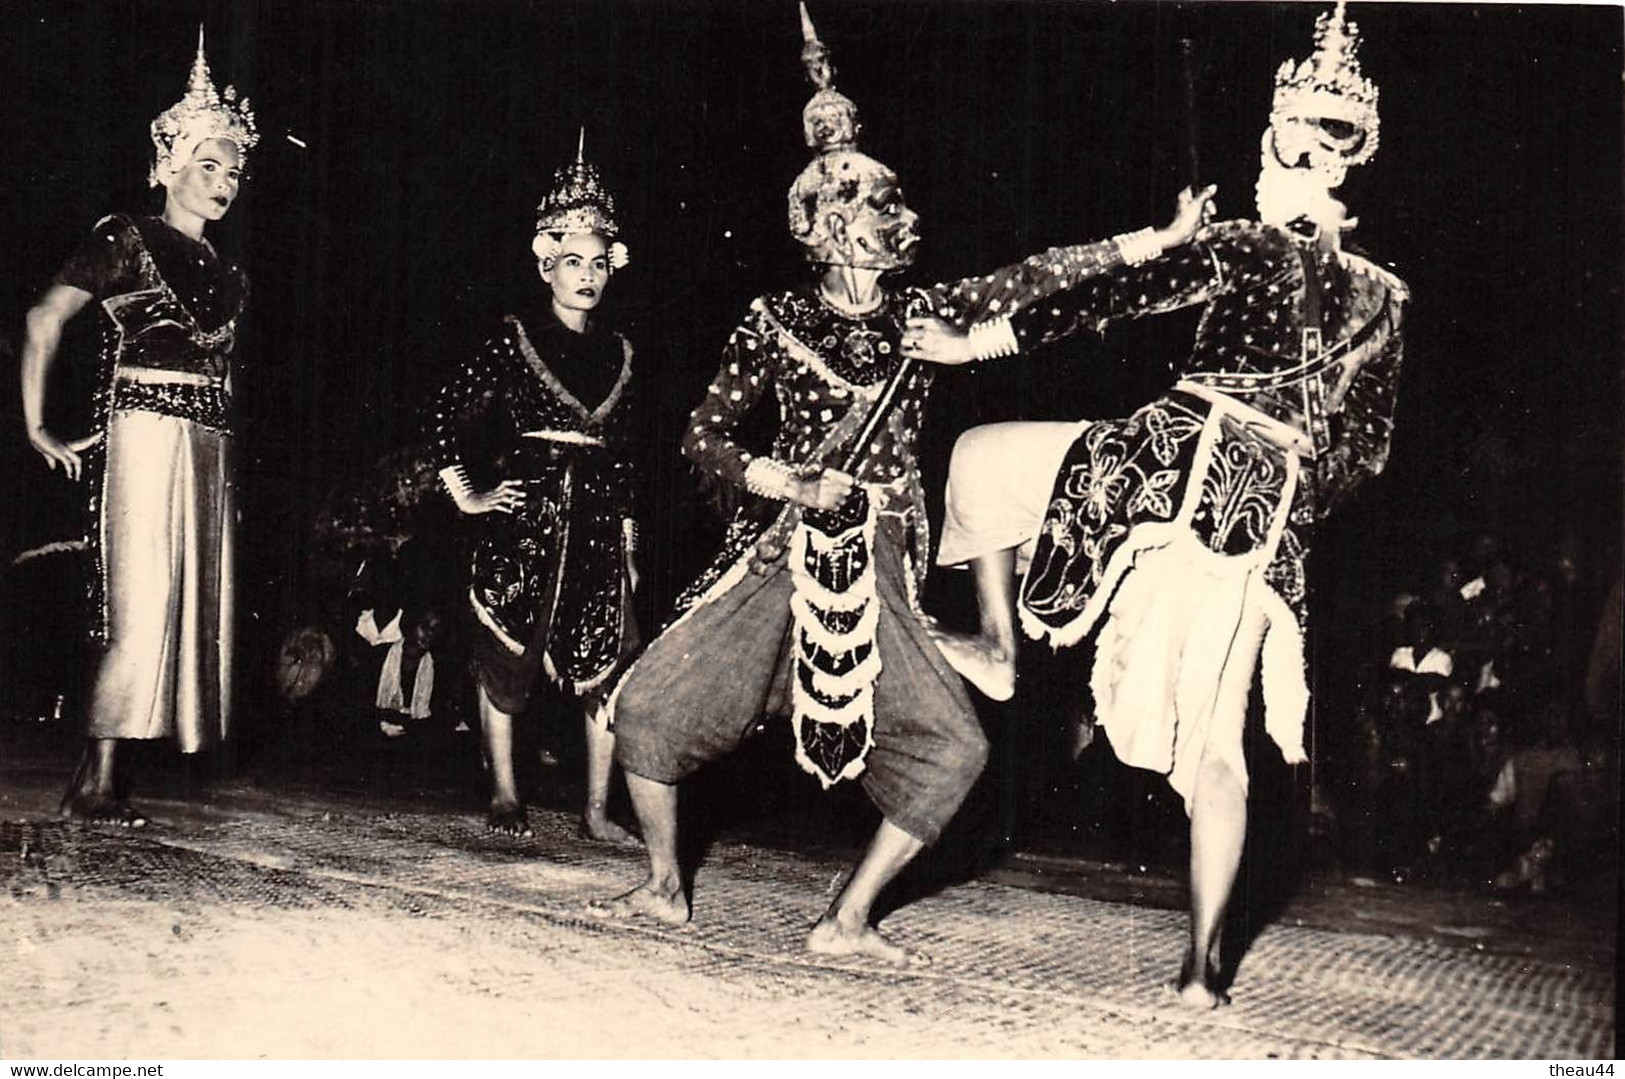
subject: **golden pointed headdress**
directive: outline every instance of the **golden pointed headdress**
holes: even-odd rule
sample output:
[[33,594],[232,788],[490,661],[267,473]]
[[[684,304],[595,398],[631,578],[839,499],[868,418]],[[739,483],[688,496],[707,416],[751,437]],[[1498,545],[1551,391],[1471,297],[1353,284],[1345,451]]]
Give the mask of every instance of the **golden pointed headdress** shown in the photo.
[[[531,247],[539,261],[547,262],[556,256],[563,237],[571,235],[596,234],[608,241],[614,241],[619,231],[614,200],[604,185],[597,169],[584,159],[584,126],[578,134],[578,148],[575,161],[555,171],[552,188],[537,207],[536,234]],[[618,269],[624,267],[628,260],[626,246],[619,242],[609,242],[610,265]]]
[[829,50],[818,37],[805,4],[801,2],[799,8],[803,38],[802,62],[816,91],[803,110],[803,131],[807,146],[821,154],[855,149],[861,128],[855,103],[834,88],[835,70],[829,58]]
[[1333,11],[1321,14],[1316,22],[1314,51],[1303,61],[1285,60],[1275,76],[1271,119],[1282,164],[1292,167],[1306,165],[1340,181],[1346,168],[1370,161],[1379,145],[1379,89],[1363,75],[1357,55],[1360,39],[1357,25],[1347,20],[1345,0],[1339,0]]
[[259,142],[255,119],[246,96],[239,101],[235,87],[227,86],[223,94],[217,90],[211,77],[205,52],[203,29],[200,24],[197,50],[184,96],[152,121],[150,131],[155,150],[155,160],[149,174],[149,183],[155,187],[165,183],[189,163],[197,146],[208,139],[227,139],[235,144],[245,164],[247,151]]
[[847,204],[882,177],[892,178],[889,168],[856,149],[861,128],[856,103],[834,88],[834,71],[826,45],[819,39],[804,2],[799,5],[803,43],[801,59],[816,91],[803,110],[803,133],[806,144],[816,155],[791,186],[788,195],[788,222],[792,235],[808,249],[808,256],[819,262],[826,253],[830,241],[824,215],[831,206]]

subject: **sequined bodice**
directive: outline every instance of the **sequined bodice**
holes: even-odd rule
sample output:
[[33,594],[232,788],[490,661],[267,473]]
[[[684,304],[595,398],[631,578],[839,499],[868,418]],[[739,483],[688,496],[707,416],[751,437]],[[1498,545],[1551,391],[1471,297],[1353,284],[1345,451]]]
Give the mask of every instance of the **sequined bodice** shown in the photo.
[[[1152,262],[1093,276],[1067,291],[1021,311],[1011,319],[1017,339],[1031,346],[1086,328],[1102,332],[1109,324],[1203,304],[1203,313],[1191,352],[1176,369],[1179,378],[1226,394],[1307,436],[1321,507],[1381,467],[1387,456],[1402,357],[1401,323],[1409,292],[1402,281],[1364,258],[1308,242],[1284,230],[1250,221],[1228,221],[1209,228],[1199,239]],[[1306,327],[1319,329],[1318,341],[1305,335]]]
[[[1231,234],[1223,251],[1224,285],[1212,291],[1197,330],[1191,354],[1178,371],[1184,378],[1222,390],[1299,429],[1310,431],[1320,414],[1341,403],[1335,388],[1346,384],[1366,355],[1359,346],[1378,330],[1391,302],[1391,278],[1368,262],[1278,230],[1259,226]],[[1306,341],[1306,331],[1319,333]]]
[[[1306,319],[1303,300],[1311,272],[1321,296],[1320,328],[1325,339],[1331,342],[1347,334],[1350,275],[1332,251],[1294,240],[1283,231],[1260,229],[1256,232],[1234,234],[1223,253],[1224,287],[1213,292],[1202,315],[1191,354],[1183,366],[1184,373],[1207,372],[1266,376],[1292,367],[1300,363]],[[1191,253],[1200,258],[1201,247]]]
[[158,219],[112,216],[99,224],[92,240],[57,277],[60,282],[83,288],[96,297],[111,320],[116,367],[173,372],[223,379],[246,294],[246,279],[235,265],[220,258],[210,244],[189,238]]

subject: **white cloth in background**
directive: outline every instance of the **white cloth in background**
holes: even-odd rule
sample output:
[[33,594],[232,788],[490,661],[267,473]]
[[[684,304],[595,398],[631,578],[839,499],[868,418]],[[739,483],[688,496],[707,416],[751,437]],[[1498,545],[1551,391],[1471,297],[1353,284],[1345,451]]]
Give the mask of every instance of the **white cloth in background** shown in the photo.
[[380,676],[375,702],[378,709],[405,714],[414,719],[428,718],[431,714],[431,702],[435,676],[433,655],[427,652],[422,655],[414,679],[410,703],[403,698],[402,675],[404,641],[397,640],[390,645]]
[[397,612],[394,618],[382,629],[378,627],[374,609],[367,609],[360,614],[355,632],[374,647],[389,646],[376,689],[375,705],[378,709],[400,713],[417,720],[430,717],[435,674],[432,653],[425,653],[420,660],[414,679],[410,701],[406,701],[402,685],[402,673],[404,654],[403,610]]
[[356,633],[373,646],[398,642],[405,638],[401,626],[404,610],[399,610],[391,621],[381,630],[377,625],[375,611],[369,608],[362,612],[355,627]]
[[[1418,663],[1413,649],[1409,646],[1401,646],[1394,651],[1390,659],[1389,668],[1417,674],[1433,674],[1448,678],[1453,675],[1453,660],[1449,653],[1437,647],[1431,648]],[[1429,712],[1426,723],[1431,725],[1443,717],[1438,691],[1429,693]]]

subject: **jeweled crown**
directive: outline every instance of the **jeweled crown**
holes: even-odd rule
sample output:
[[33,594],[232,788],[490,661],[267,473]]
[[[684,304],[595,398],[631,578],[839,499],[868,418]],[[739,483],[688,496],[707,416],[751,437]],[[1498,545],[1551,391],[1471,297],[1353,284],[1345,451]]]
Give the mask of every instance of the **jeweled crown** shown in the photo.
[[[545,262],[557,254],[560,236],[594,234],[613,242],[619,231],[614,200],[604,184],[596,167],[584,160],[584,127],[579,134],[577,155],[573,162],[555,171],[552,188],[537,207],[536,234],[532,247],[538,259]],[[618,269],[627,265],[627,252],[623,243],[612,242],[609,253],[611,264]]]
[[247,151],[258,143],[258,135],[254,114],[246,97],[239,100],[235,87],[227,86],[223,93],[218,91],[211,77],[205,52],[203,30],[200,25],[197,51],[184,96],[152,121],[150,131],[155,150],[155,160],[149,174],[149,183],[155,187],[177,174],[188,164],[197,146],[204,141],[216,138],[229,140],[237,146],[240,155],[246,160]]
[[1340,0],[1333,11],[1321,14],[1316,22],[1314,51],[1303,61],[1286,60],[1276,73],[1270,125],[1282,133],[1295,122],[1316,125],[1328,120],[1350,125],[1347,133],[1328,133],[1320,141],[1322,150],[1332,152],[1342,167],[1364,164],[1375,154],[1379,139],[1378,88],[1362,73],[1357,55],[1360,39],[1357,25],[1346,18],[1346,0]]
[[618,232],[614,200],[604,185],[597,169],[584,160],[584,128],[578,142],[578,151],[575,161],[558,169],[554,175],[552,188],[537,207],[536,231],[564,234],[595,233],[612,240]]
[[799,5],[803,39],[802,61],[816,92],[803,109],[803,128],[806,145],[820,154],[854,149],[861,129],[856,105],[852,100],[834,89],[835,70],[829,58],[829,50],[817,35],[804,2]]

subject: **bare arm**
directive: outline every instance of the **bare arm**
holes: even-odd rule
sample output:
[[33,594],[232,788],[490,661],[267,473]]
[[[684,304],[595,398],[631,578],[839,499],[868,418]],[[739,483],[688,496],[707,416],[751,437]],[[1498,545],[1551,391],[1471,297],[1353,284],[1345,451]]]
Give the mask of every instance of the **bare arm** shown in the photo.
[[58,353],[63,328],[92,298],[91,293],[73,286],[57,284],[50,287],[26,316],[26,333],[21,362],[21,394],[26,433],[31,444],[53,470],[59,465],[69,478],[76,480],[81,476],[82,464],[79,452],[95,441],[95,436],[69,444],[59,440],[46,429],[44,417],[48,378]]

